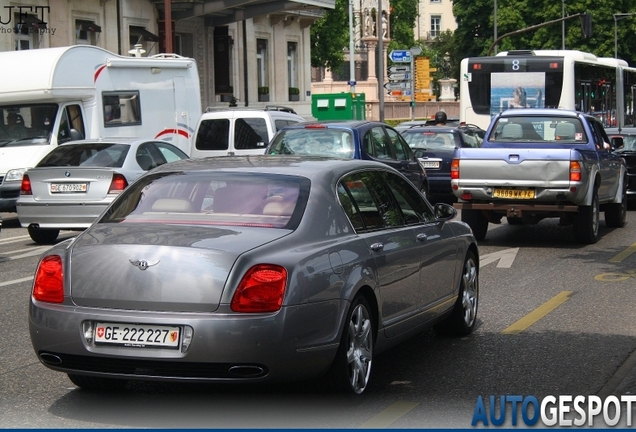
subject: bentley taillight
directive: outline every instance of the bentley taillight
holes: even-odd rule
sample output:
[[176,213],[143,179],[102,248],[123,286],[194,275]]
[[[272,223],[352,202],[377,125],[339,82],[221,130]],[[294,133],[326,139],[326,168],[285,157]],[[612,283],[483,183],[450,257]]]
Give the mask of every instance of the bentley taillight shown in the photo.
[[39,301],[53,303],[62,303],[64,298],[62,261],[59,255],[51,255],[43,258],[38,265],[34,279],[33,290],[32,294],[34,299]]
[[236,312],[260,313],[277,311],[281,308],[286,288],[287,276],[287,272],[284,267],[276,265],[264,264],[260,264],[249,269],[241,281],[235,293],[231,302],[231,309]]

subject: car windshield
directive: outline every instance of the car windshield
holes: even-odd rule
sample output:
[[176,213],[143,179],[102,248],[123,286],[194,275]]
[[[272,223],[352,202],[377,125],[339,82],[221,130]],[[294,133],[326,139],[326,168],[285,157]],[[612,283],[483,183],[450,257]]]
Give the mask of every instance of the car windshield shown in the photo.
[[98,143],[87,143],[85,144],[75,144],[59,146],[48,154],[38,163],[36,167],[51,167],[68,166],[75,167],[79,166],[86,167],[122,167],[130,147],[126,144]]
[[56,104],[36,104],[32,105],[0,106],[0,147],[8,147],[26,146],[47,144],[53,127],[58,107]]
[[636,151],[636,135],[624,135],[623,138],[624,143],[623,147],[617,150],[619,152],[631,152]]
[[561,142],[565,144],[582,144],[587,142],[587,138],[581,122],[578,118],[566,118],[558,117],[538,116],[536,117],[504,117],[500,118],[492,129],[490,136],[490,141],[517,142],[535,142],[539,143],[546,142]]
[[344,158],[352,158],[354,154],[353,139],[352,131],[340,129],[316,128],[303,128],[301,129],[290,129],[279,132],[268,149],[267,153],[276,155],[283,154],[303,155],[326,156]]
[[172,172],[152,174],[144,177],[132,185],[117,199],[98,223],[146,223],[278,228],[295,229],[304,211],[309,191],[309,180],[303,177],[263,174],[250,174],[219,172]]
[[459,137],[455,134],[451,132],[438,132],[426,130],[426,131],[407,130],[401,134],[412,149],[452,149],[459,146]]

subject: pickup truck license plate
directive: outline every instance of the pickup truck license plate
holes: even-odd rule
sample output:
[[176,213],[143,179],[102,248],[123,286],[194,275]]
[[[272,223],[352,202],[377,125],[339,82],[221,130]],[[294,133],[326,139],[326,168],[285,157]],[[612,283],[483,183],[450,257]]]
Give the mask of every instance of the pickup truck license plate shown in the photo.
[[51,193],[85,193],[87,190],[87,183],[52,183],[50,186]]
[[121,323],[100,322],[95,324],[95,334],[94,338],[96,343],[121,345],[140,348],[151,347],[178,348],[180,336],[180,328],[172,326],[151,325],[153,326]]
[[533,189],[527,190],[529,189],[494,189],[493,197],[497,198],[518,199],[535,199],[535,193]]

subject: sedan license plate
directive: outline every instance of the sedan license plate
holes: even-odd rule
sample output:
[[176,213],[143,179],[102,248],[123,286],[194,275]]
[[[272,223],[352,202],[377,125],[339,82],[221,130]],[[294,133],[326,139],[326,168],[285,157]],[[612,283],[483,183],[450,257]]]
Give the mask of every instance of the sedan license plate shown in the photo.
[[497,198],[514,199],[535,199],[535,193],[533,189],[494,189],[493,197]]
[[113,344],[139,348],[152,347],[178,348],[180,336],[180,328],[172,326],[163,326],[159,325],[155,326],[120,323],[96,323],[95,328],[95,342],[103,344]]
[[87,183],[52,183],[50,186],[51,193],[85,193],[87,190]]
[[435,168],[435,169],[439,168],[440,164],[439,161],[422,161],[422,164],[423,168]]

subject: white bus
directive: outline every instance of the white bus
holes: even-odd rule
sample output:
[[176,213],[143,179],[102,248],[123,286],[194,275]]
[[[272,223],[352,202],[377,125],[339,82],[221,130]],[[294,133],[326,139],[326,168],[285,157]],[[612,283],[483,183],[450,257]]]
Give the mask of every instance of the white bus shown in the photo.
[[634,99],[636,88],[636,68],[631,68],[624,60],[598,57],[589,53],[571,50],[520,50],[503,52],[495,56],[464,58],[461,63],[460,92],[460,121],[486,129],[494,115],[506,109],[519,107],[571,109],[593,114],[599,118],[607,128],[634,127]]

